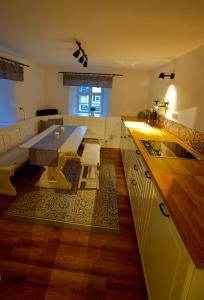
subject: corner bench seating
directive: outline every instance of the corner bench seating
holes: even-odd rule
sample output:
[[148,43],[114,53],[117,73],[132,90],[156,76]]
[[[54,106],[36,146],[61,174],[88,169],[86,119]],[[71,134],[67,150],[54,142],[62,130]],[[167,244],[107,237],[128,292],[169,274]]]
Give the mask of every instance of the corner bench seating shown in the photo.
[[10,177],[13,176],[15,171],[29,159],[29,155],[28,150],[24,149],[20,149],[17,145],[16,147],[1,155],[0,156],[0,194],[13,195],[13,196],[17,194],[15,187],[13,185],[10,180]]
[[[18,148],[21,144],[32,137],[38,133],[38,129],[42,121],[39,122],[39,118],[34,118],[31,120],[27,120],[21,121],[12,126],[12,125],[8,127],[0,129],[0,194],[10,195],[15,196],[17,193],[16,189],[12,183],[10,179],[14,174],[16,170],[26,162],[29,158],[29,150]],[[63,118],[53,119],[53,118],[44,122],[49,122],[48,127],[58,122],[63,123]]]
[[0,194],[9,195],[15,196],[17,193],[16,189],[12,183],[10,179],[14,174],[17,169],[21,166],[29,159],[29,155],[28,150],[24,149],[20,149],[19,146],[21,144],[37,133],[37,121],[26,120],[7,127],[0,128]]
[[[99,176],[100,156],[100,145],[98,144],[85,144],[81,159],[80,159],[82,167],[79,180],[78,187],[79,188],[81,187],[81,183],[83,182],[88,183],[88,182],[92,182],[96,185],[96,189],[100,188],[99,187]],[[88,173],[86,178],[83,177],[84,173],[84,168],[87,167],[88,167]]]

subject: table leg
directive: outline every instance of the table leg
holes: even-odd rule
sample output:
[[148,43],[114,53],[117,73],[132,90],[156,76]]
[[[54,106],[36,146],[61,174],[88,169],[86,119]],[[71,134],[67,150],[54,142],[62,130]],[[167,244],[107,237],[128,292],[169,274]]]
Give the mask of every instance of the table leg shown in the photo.
[[66,178],[64,174],[62,172],[58,167],[51,167],[45,166],[45,170],[42,174],[40,178],[35,185],[39,187],[50,188],[67,189],[71,189],[72,185]]

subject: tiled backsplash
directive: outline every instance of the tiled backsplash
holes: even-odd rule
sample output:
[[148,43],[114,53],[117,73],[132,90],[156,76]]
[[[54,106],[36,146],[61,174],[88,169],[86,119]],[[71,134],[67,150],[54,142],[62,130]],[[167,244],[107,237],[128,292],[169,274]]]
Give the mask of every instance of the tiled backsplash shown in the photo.
[[201,153],[204,154],[204,133],[191,129],[183,125],[168,119],[166,119],[163,115],[159,115],[158,113],[158,122],[157,124],[159,128],[163,128],[165,129],[179,138],[191,146],[196,150]]

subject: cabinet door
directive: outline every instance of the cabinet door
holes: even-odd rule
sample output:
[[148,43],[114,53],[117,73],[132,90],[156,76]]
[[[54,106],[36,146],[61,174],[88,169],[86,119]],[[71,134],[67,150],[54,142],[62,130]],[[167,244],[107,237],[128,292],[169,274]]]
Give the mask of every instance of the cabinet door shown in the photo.
[[130,175],[128,178],[127,184],[128,188],[129,195],[131,207],[132,215],[135,228],[136,234],[137,236],[137,232],[138,226],[137,227],[138,214],[138,202],[139,198],[138,197],[138,193],[137,191],[135,179]]
[[132,150],[132,140],[130,136],[131,135],[129,135],[125,137],[123,142],[124,148],[122,157],[123,159],[123,165],[126,178],[126,182],[128,180],[130,169],[133,163]]
[[121,128],[120,143],[120,148],[122,159],[123,161],[124,151],[124,126],[125,126],[123,122],[121,122]]
[[129,156],[128,153],[130,150],[130,142],[129,144],[130,135],[128,129],[128,127],[127,129],[122,121],[121,126],[121,131],[120,146],[122,159],[125,173],[126,177],[128,176],[128,172],[127,171],[129,162],[128,159]]
[[132,212],[138,243],[140,253],[142,253],[143,246],[146,230],[146,224],[149,217],[150,210],[151,206],[151,202],[152,198],[151,193],[152,188],[151,179],[146,176],[147,168],[142,159],[138,150],[135,145],[133,141],[129,137],[129,147],[128,145],[129,150],[127,156],[128,163],[125,168],[126,168],[126,174],[128,171],[128,176],[126,175],[126,179],[129,193]]
[[[190,259],[184,246],[182,243],[174,225],[171,220],[171,218],[163,215],[160,208],[166,211],[163,204],[162,199],[158,192],[155,190],[146,236],[142,257],[142,261],[146,284],[149,296],[149,299],[156,300],[166,300],[170,299],[174,300],[178,299],[178,300],[182,299],[182,292],[186,275],[190,264]],[[167,216],[168,212],[166,212]]]
[[138,168],[136,170],[134,167],[135,189],[137,189],[137,211],[136,228],[137,238],[139,247],[140,255],[143,251],[144,239],[145,239],[146,231],[147,224],[150,212],[152,200],[152,183],[151,178],[146,166],[143,161],[138,151],[136,152],[137,160],[137,164]]

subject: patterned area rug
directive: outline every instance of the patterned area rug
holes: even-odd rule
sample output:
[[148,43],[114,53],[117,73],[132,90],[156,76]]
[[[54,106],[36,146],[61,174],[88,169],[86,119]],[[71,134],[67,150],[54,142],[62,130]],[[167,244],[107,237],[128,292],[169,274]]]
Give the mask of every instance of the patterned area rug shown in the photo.
[[89,231],[106,232],[115,234],[119,233],[118,215],[117,204],[115,176],[115,169],[114,162],[111,160],[101,159],[99,183],[99,190],[82,186],[80,189],[77,189],[80,172],[80,165],[78,160],[75,159],[69,160],[64,170],[64,172],[69,180],[73,183],[72,188],[70,191],[32,187],[20,194],[4,213],[2,217],[14,219],[19,221],[70,228]]

